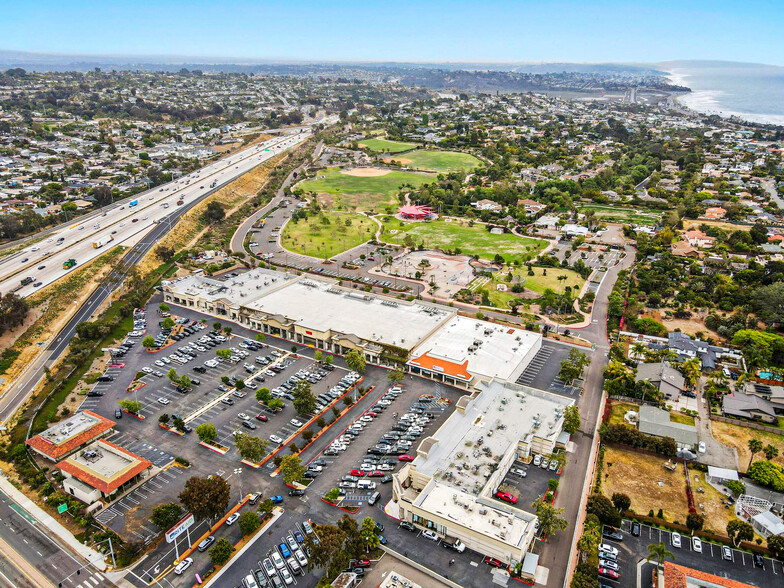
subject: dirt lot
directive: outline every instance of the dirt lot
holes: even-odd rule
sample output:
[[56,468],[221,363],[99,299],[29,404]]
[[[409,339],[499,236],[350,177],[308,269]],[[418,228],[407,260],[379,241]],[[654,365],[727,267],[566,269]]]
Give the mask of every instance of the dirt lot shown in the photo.
[[391,172],[387,169],[373,168],[356,168],[354,169],[341,171],[341,173],[346,175],[358,177],[377,177],[387,175]]
[[[729,521],[737,519],[734,513],[734,508],[722,504],[723,495],[709,484],[706,481],[704,473],[691,470],[690,471],[696,509],[705,517],[704,528],[722,534],[726,534],[726,526]],[[700,488],[704,489],[702,493],[697,490]]]
[[[602,485],[602,492],[609,498],[616,492],[626,493],[632,500],[631,509],[646,516],[652,508],[655,515],[661,507],[666,520],[684,522],[688,514],[688,506],[685,489],[685,482],[683,468],[679,466],[673,473],[663,468],[666,458],[650,456],[635,452],[608,447],[605,452]],[[663,482],[663,486],[659,486],[659,481]]]
[[[753,438],[757,438],[765,445],[771,444],[780,449],[784,446],[784,435],[779,435],[732,424],[715,421],[711,423],[713,435],[716,440],[737,450],[738,454],[740,469],[745,472],[748,466],[751,455],[748,446],[748,441]],[[784,455],[779,454],[773,461],[784,466]],[[757,454],[756,459],[764,459],[763,454]]]

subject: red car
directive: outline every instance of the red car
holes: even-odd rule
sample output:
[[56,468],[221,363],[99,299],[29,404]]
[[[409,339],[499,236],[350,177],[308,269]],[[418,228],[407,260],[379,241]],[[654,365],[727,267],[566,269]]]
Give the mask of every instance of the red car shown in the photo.
[[495,497],[503,501],[507,502],[511,504],[517,504],[518,498],[514,496],[507,492],[497,491]]
[[414,458],[412,456],[405,454],[401,455],[400,455],[398,459],[403,462],[410,462],[414,460]]
[[381,477],[385,475],[383,471],[377,470],[369,472],[366,474],[370,477]]
[[614,580],[618,580],[619,574],[616,572],[607,568],[599,567],[598,570],[598,574],[603,577]]
[[260,421],[265,422],[269,421],[268,420],[268,418],[266,415],[259,413],[261,414],[257,414],[255,418]]
[[371,411],[366,412],[368,413],[364,413],[368,416],[370,416],[374,418],[378,417],[378,413]]
[[365,474],[366,473],[362,470],[354,469],[350,471],[350,475],[357,477],[363,477]]
[[371,564],[370,560],[366,559],[362,559],[358,560],[351,560],[349,566],[350,567],[352,567],[367,568],[371,566]]
[[490,556],[485,556],[483,560],[484,563],[493,567],[500,568],[504,568],[507,566],[502,562],[494,558],[488,557]]

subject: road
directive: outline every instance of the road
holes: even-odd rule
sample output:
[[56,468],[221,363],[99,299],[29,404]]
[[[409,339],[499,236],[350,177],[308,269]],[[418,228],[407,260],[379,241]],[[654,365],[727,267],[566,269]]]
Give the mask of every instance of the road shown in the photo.
[[56,586],[61,583],[66,587],[90,586],[91,588],[113,586],[101,573],[88,565],[86,561],[72,556],[68,550],[60,545],[37,521],[9,496],[0,491],[0,572],[0,585],[35,588],[46,586]]
[[617,264],[609,269],[597,292],[591,316],[591,323],[585,327],[571,329],[596,346],[591,363],[586,370],[584,380],[584,391],[578,402],[582,426],[572,437],[576,450],[568,456],[568,464],[560,480],[560,488],[572,489],[557,495],[555,506],[564,509],[564,516],[569,522],[569,527],[541,545],[539,565],[549,568],[548,587],[560,587],[564,585],[569,565],[568,559],[575,533],[581,530],[576,524],[579,518],[583,497],[580,490],[589,474],[591,448],[596,434],[595,428],[603,394],[603,371],[608,362],[609,342],[607,338],[607,320],[608,298],[615,284],[619,271],[631,267],[635,259],[635,249],[625,246],[626,256]]
[[761,180],[761,184],[763,188],[769,197],[771,201],[777,204],[780,209],[784,211],[784,200],[780,197],[776,188],[776,181],[770,178]]
[[[15,289],[19,296],[26,297],[66,275],[71,270],[63,268],[63,262],[74,258],[80,266],[103,253],[112,239],[112,245],[132,245],[143,239],[156,224],[169,217],[174,209],[178,208],[178,202],[191,203],[202,198],[205,194],[234,180],[265,161],[308,139],[312,133],[308,130],[284,135],[253,146],[227,158],[222,159],[177,180],[103,209],[51,234],[47,239],[0,260],[0,292],[4,293]],[[18,289],[22,279],[29,276],[34,279],[31,283]],[[105,243],[97,247],[93,244],[100,242]]]

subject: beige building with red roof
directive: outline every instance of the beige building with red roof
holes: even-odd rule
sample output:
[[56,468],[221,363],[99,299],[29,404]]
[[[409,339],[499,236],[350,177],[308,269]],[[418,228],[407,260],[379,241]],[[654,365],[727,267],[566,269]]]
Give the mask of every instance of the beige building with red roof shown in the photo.
[[89,410],[85,410],[74,415],[31,438],[26,442],[34,452],[52,461],[57,461],[66,457],[100,438],[105,436],[112,430],[116,423]]
[[664,570],[658,569],[659,581],[658,586],[661,588],[756,588],[755,586],[736,580],[712,574],[673,563],[669,561],[664,561]]
[[64,491],[89,505],[102,498],[107,499],[117,492],[121,492],[134,486],[147,477],[152,466],[151,462],[104,439],[101,439],[58,463],[57,466],[65,476],[63,483]]

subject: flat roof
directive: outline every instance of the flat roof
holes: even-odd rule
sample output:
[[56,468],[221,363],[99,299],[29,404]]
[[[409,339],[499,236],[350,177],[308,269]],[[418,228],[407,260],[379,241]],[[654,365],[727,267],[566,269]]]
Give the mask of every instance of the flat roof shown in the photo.
[[515,373],[521,370],[521,364],[531,351],[536,350],[541,346],[542,338],[541,334],[455,315],[444,325],[414,349],[409,365],[443,373],[468,382],[472,376],[481,376],[513,381]]
[[263,268],[256,268],[234,277],[226,277],[222,279],[208,277],[203,275],[193,274],[170,283],[165,287],[172,292],[190,296],[196,296],[212,302],[223,300],[227,301],[232,305],[239,305],[246,306],[251,302],[286,284],[288,280],[296,278],[294,275]]
[[59,459],[98,437],[115,426],[115,422],[88,410],[77,413],[49,428],[28,440],[27,444],[40,453],[54,459]]
[[418,455],[413,463],[417,471],[430,476],[442,483],[477,497],[500,460],[512,447],[529,435],[535,435],[555,440],[561,432],[564,408],[574,403],[571,399],[523,386],[495,381],[483,385],[470,398],[466,397],[458,401],[467,403],[465,411],[455,410],[436,432],[429,437],[437,441],[428,447],[427,456]]
[[275,315],[280,315],[304,328],[323,332],[328,330],[349,335],[355,335],[362,339],[409,349],[413,347],[453,315],[455,311],[445,306],[433,305],[415,301],[410,302],[340,287],[331,282],[326,282],[309,277],[297,280],[252,302],[243,304],[249,308]]
[[77,453],[57,464],[58,468],[92,487],[100,490],[106,494],[110,494],[120,486],[152,465],[151,462],[124,449],[108,441],[101,439]]

